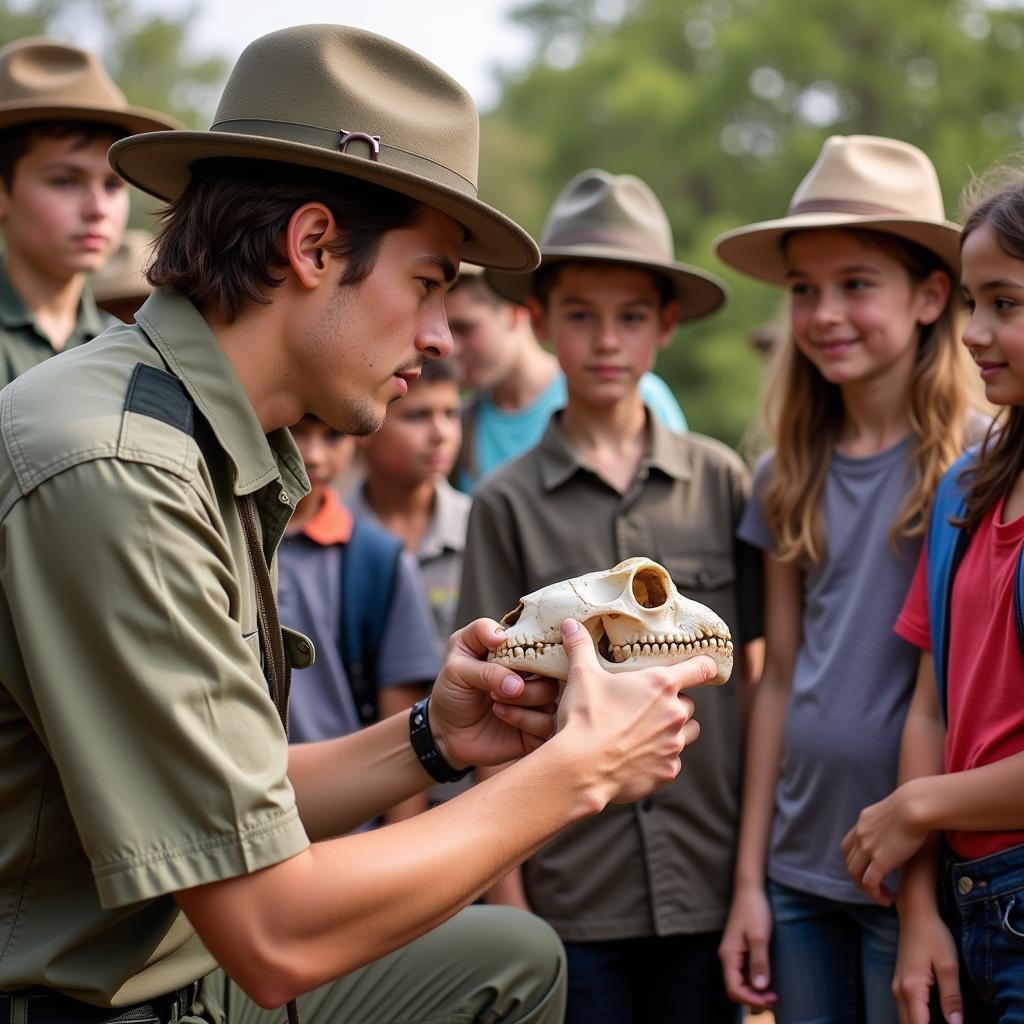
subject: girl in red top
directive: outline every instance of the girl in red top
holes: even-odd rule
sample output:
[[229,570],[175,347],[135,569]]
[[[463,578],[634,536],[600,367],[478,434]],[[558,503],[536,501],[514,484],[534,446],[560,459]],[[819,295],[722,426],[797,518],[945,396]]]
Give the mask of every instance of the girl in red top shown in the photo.
[[[967,479],[967,502],[962,524],[970,539],[952,587],[948,624],[947,725],[940,709],[931,650],[942,645],[929,631],[927,571],[923,556],[895,631],[922,649],[919,676],[901,741],[900,786],[888,798],[865,809],[842,843],[851,875],[879,904],[893,901],[882,881],[892,869],[904,865],[898,899],[901,933],[894,987],[904,1024],[928,1024],[930,1002],[937,1002],[949,1024],[1024,1021],[1024,661],[1014,622],[1015,572],[1024,537],[1024,176],[981,202],[967,219],[962,238],[962,289],[971,317],[962,339],[979,367],[988,400],[1007,409],[1000,428],[990,432]],[[940,872],[939,837],[945,832],[945,865]]]

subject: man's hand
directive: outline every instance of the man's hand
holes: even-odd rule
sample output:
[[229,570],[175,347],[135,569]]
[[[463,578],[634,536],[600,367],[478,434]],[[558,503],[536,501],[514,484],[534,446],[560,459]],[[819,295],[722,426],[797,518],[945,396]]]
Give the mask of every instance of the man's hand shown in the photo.
[[884,879],[913,856],[921,847],[928,835],[928,830],[922,830],[914,824],[910,810],[909,789],[913,782],[901,786],[884,799],[862,810],[854,827],[846,834],[841,844],[849,872],[855,884],[880,905],[889,906],[894,902],[893,894],[884,883]]
[[432,691],[430,703],[430,723],[435,742],[445,758],[453,767],[460,768],[470,764],[495,765],[519,758],[535,749],[553,734],[558,682],[537,677],[524,678],[495,663],[484,660],[488,652],[498,649],[504,639],[504,631],[491,619],[478,619],[453,635],[449,643],[448,655]]

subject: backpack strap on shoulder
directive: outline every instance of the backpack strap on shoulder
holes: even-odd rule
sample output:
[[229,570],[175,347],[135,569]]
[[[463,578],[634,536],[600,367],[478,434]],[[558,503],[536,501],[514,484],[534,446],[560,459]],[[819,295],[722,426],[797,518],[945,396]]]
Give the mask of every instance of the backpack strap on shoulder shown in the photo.
[[340,651],[360,720],[365,726],[378,718],[378,683],[376,670],[381,641],[394,594],[399,560],[403,547],[400,540],[376,524],[363,518],[355,517],[350,538],[342,550],[341,586]]

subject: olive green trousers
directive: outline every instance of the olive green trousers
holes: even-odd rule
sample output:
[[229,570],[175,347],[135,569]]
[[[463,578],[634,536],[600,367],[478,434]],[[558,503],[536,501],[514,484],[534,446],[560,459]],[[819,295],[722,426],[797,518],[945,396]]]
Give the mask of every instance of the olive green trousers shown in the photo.
[[[567,972],[563,949],[557,935],[538,917],[507,907],[472,906],[418,940],[298,999],[301,1024],[563,1024]],[[221,1024],[279,1024],[286,1020],[285,1009],[267,1011],[254,1004],[222,971],[205,979],[201,995],[205,1007],[202,1015],[183,1019]]]

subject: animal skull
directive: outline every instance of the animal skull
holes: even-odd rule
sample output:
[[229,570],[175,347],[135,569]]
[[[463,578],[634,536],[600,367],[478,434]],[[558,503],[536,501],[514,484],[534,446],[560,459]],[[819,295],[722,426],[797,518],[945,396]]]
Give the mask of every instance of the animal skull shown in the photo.
[[567,616],[579,620],[591,634],[601,666],[611,672],[623,672],[647,667],[673,665],[703,653],[713,658],[719,669],[712,683],[726,683],[732,671],[733,645],[727,625],[708,608],[679,594],[666,568],[649,559],[636,557],[625,560],[613,568],[556,583],[521,598],[519,605],[500,620],[506,632],[506,642],[488,658],[509,668],[565,680],[569,663],[561,642],[560,625]]

